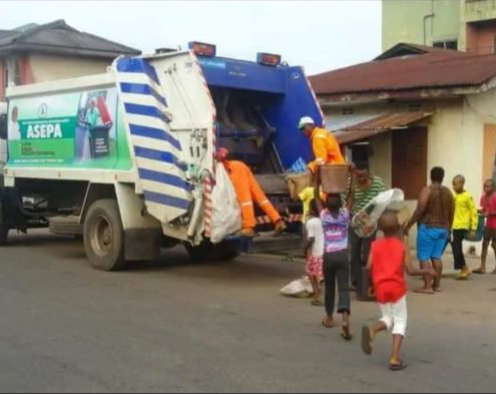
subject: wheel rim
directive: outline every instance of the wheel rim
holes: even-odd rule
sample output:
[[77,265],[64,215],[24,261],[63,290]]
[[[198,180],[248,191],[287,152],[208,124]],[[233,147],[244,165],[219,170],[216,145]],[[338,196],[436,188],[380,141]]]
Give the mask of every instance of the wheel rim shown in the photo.
[[109,221],[103,216],[99,216],[96,221],[91,239],[92,243],[93,249],[97,255],[102,256],[108,255],[111,251],[113,246],[113,232],[112,227]]

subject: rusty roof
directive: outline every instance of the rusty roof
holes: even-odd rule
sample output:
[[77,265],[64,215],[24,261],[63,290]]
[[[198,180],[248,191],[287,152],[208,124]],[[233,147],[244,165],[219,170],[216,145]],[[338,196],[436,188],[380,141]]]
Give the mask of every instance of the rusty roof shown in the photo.
[[340,144],[347,144],[365,139],[367,139],[391,130],[402,129],[412,124],[428,117],[432,115],[432,112],[414,111],[416,112],[404,112],[383,114],[376,117],[342,129],[334,133],[334,135]]
[[372,61],[316,75],[310,77],[310,81],[317,95],[338,95],[356,93],[374,93],[432,88],[472,87],[481,85],[496,76],[496,55],[476,55],[463,52],[426,47],[417,45],[399,44]]
[[137,55],[141,53],[140,51],[118,43],[87,33],[79,31],[65,23],[65,20],[58,20],[53,22],[41,25],[29,24],[13,30],[0,30],[0,55],[8,54],[14,51],[30,51],[96,57],[111,59],[115,58],[121,55]]

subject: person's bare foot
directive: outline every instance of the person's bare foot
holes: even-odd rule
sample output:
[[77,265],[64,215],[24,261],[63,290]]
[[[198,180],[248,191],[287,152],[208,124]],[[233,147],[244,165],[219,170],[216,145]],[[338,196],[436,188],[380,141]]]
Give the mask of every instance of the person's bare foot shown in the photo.
[[430,295],[434,294],[434,290],[432,289],[427,289],[423,287],[412,290],[415,293],[422,294],[426,294]]
[[334,321],[332,317],[327,317],[322,320],[322,325],[326,328],[330,328],[334,327]]
[[436,292],[441,292],[443,291],[441,287],[433,287],[433,291]]
[[478,268],[472,271],[472,273],[477,274],[485,274],[486,270],[485,272],[485,269],[481,269],[483,268],[481,267]]

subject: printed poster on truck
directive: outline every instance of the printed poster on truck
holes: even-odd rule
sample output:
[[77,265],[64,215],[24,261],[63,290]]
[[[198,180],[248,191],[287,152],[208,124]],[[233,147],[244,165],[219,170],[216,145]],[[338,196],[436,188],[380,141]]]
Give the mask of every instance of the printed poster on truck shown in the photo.
[[34,165],[109,168],[113,168],[119,164],[119,156],[127,162],[129,158],[124,130],[118,116],[117,93],[115,88],[90,91],[49,95],[37,97],[16,99],[11,100],[9,107],[9,127],[8,131],[9,165]]

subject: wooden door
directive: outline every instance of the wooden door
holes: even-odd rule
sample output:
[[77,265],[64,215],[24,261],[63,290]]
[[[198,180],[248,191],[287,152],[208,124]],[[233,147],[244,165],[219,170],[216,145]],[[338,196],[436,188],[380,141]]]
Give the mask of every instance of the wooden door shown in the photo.
[[406,199],[417,199],[422,188],[427,185],[427,156],[428,142],[427,127],[415,127],[402,130],[398,130],[392,131],[393,140],[392,149],[392,187],[403,189]]
[[493,178],[495,172],[496,166],[496,124],[484,124],[484,133],[483,156],[483,177],[482,181]]

